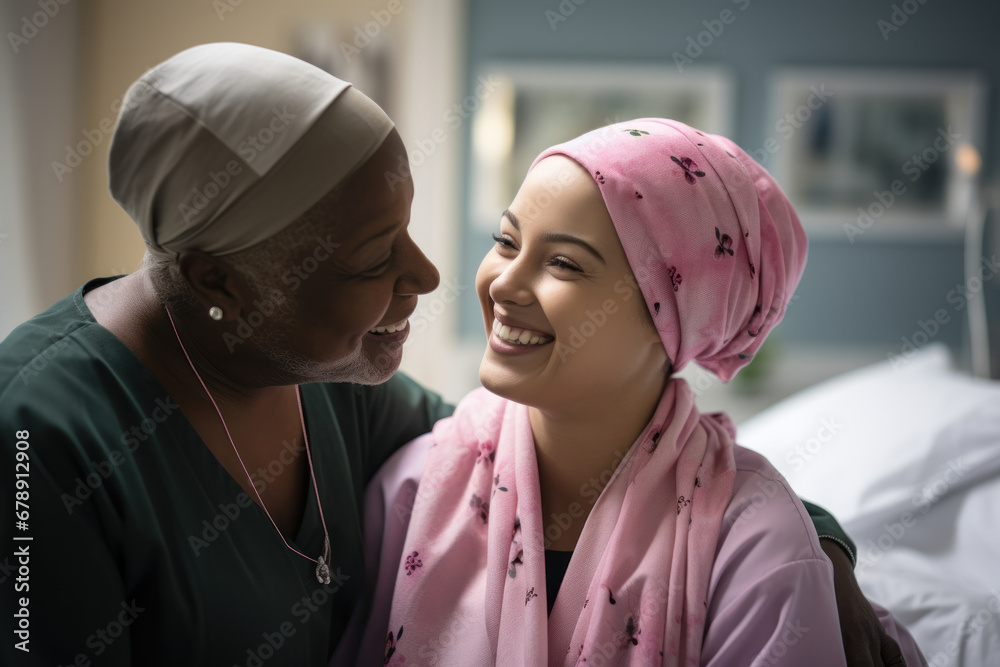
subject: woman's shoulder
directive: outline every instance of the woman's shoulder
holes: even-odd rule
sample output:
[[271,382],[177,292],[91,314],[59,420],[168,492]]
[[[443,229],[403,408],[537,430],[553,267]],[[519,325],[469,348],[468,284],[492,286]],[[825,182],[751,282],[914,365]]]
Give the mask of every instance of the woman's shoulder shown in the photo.
[[756,452],[737,445],[734,449],[736,471],[732,498],[725,512],[717,546],[715,570],[720,574],[727,569],[739,568],[741,578],[756,579],[788,564],[826,560],[808,513],[786,480],[765,457]]
[[[829,664],[844,664],[836,655],[840,648],[832,566],[821,549],[812,523],[805,509],[782,475],[760,454],[739,446],[734,446],[736,469],[733,494],[722,523],[713,567],[707,604],[708,620],[702,658],[705,665],[727,665],[751,656],[781,664],[806,664],[810,656],[830,654]],[[808,632],[813,628],[820,628],[821,632]]]
[[725,513],[720,542],[746,539],[787,542],[797,548],[786,553],[789,558],[814,558],[822,555],[815,529],[807,511],[787,481],[765,457],[754,451],[735,444],[734,453],[736,467],[733,494]]
[[19,325],[0,344],[0,422],[15,424],[35,423],[71,434],[87,429],[109,433],[120,432],[123,419],[133,406],[129,404],[130,388],[141,372],[137,367],[110,345],[97,324],[79,316],[70,296],[48,310]]

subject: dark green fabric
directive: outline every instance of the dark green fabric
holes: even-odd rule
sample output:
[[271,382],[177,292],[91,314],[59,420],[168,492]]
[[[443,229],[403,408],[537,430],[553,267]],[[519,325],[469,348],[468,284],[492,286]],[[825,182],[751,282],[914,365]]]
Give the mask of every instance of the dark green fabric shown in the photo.
[[854,567],[857,563],[856,556],[857,550],[856,546],[837,521],[834,516],[821,507],[812,503],[802,500],[803,504],[809,513],[820,539],[831,539],[847,553]]
[[[324,667],[339,639],[363,585],[362,530],[359,513],[365,483],[396,448],[427,431],[436,420],[451,413],[453,408],[400,373],[379,387],[320,383],[301,386],[305,421],[332,548],[331,584],[318,584],[312,562],[288,550],[267,517],[217,461],[152,373],[108,330],[97,324],[83,300],[83,292],[115,278],[93,279],[43,313],[20,325],[0,345],[0,423],[3,457],[0,499],[5,514],[0,524],[0,572],[4,636],[1,664],[64,665],[68,664],[170,666],[288,665]],[[14,531],[15,432],[19,429],[30,432],[29,529]],[[323,533],[315,497],[311,492],[294,546],[312,557],[321,553]],[[30,655],[15,649],[11,625],[16,597],[30,598]],[[14,550],[29,545],[30,590],[12,591],[18,563]],[[29,542],[14,542],[13,533],[34,538]]]

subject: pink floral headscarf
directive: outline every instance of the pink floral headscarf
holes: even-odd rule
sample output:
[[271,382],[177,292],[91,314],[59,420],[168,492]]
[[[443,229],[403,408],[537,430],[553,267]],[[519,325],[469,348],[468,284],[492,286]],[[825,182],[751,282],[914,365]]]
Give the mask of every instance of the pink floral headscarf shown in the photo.
[[[461,401],[454,415],[435,424],[396,577],[384,657],[386,665],[698,665],[707,621],[709,586],[723,517],[733,493],[735,427],[724,413],[700,414],[685,380],[670,379],[649,423],[617,466],[588,515],[552,609],[547,615],[544,529],[537,461],[528,408],[478,389]],[[795,213],[774,181],[734,143],[670,120],[642,119],[606,127],[545,151],[535,162],[555,154],[567,155],[585,167],[597,182],[637,281],[675,370],[693,360],[727,380],[747,362],[782,316],[804,266],[807,241]]]
[[578,162],[591,173],[599,187],[627,257],[676,372],[693,360],[726,381],[750,361],[768,334],[781,319],[803,271],[807,252],[807,238],[794,209],[773,178],[737,145],[725,137],[703,133],[675,120],[644,118],[604,127],[542,152],[531,167],[550,155],[563,154]]

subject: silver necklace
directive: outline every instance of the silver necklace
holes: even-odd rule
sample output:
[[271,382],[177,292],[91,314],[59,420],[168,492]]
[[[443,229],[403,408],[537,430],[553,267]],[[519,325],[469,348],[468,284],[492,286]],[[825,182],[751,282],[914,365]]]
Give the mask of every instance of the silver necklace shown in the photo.
[[316,560],[291,546],[278,528],[260,496],[246,467],[241,458],[220,410],[206,385],[198,373],[179,336],[171,314],[168,308],[164,305],[179,344],[192,369],[216,410],[236,455],[258,500],[260,506],[265,512],[279,536],[290,550],[317,564],[315,572],[318,581],[322,584],[329,584],[331,580],[329,567],[330,549],[329,535],[315,478],[302,407],[300,387],[296,385],[296,393],[301,426],[309,465],[310,474],[324,530],[324,546],[322,555]]

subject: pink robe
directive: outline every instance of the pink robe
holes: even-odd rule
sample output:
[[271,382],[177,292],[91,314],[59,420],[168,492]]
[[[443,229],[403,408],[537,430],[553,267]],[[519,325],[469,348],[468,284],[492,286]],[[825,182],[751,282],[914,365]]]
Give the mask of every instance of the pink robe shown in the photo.
[[[710,578],[700,663],[713,666],[758,665],[846,665],[834,593],[832,565],[822,551],[810,517],[783,477],[758,453],[734,445],[736,470],[732,498],[725,509]],[[372,608],[359,607],[331,665],[381,665],[384,661],[395,580],[414,566],[403,552],[406,532],[430,447],[436,443],[433,432],[416,439],[393,456],[370,483],[366,498],[366,546],[369,593],[373,598]],[[477,620],[471,624],[457,615],[453,624],[440,628],[436,639],[403,656],[397,653],[388,664],[424,665],[457,664],[452,650],[462,636],[483,631]],[[872,604],[888,634],[899,642],[909,667],[927,664],[909,633],[882,607]],[[546,595],[544,585],[535,590],[544,609]],[[633,658],[631,664],[659,664],[648,658]],[[433,484],[441,472],[431,470],[425,483]],[[509,656],[497,655],[498,662],[518,663]],[[602,661],[594,654],[588,664],[597,664]],[[571,563],[562,590],[574,570]]]

